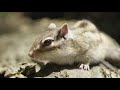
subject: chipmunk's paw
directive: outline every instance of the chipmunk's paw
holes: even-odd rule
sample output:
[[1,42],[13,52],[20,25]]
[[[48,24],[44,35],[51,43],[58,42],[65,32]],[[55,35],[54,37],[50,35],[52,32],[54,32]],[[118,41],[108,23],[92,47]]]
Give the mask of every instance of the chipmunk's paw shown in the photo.
[[88,71],[90,70],[90,68],[88,64],[81,64],[79,68],[80,69],[82,69]]

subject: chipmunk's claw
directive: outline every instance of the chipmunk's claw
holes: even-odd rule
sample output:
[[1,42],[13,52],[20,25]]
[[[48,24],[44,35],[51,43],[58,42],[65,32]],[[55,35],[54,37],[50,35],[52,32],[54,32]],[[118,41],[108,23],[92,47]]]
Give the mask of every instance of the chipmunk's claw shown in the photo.
[[81,64],[79,68],[80,69],[84,69],[82,70],[89,71],[90,69],[90,68],[88,64]]

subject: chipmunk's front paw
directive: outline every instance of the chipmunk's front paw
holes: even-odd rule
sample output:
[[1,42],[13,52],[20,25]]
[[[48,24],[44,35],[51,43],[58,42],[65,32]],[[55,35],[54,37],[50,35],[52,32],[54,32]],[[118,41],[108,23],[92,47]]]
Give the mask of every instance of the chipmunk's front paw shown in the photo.
[[86,70],[89,71],[90,69],[89,65],[87,64],[81,64],[79,68],[80,69]]

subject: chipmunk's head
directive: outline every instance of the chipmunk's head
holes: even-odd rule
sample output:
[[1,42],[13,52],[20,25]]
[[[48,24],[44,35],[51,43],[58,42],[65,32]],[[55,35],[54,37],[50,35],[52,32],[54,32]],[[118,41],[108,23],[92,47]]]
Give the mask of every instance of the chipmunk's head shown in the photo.
[[54,59],[54,57],[58,55],[60,52],[59,53],[60,48],[63,44],[63,43],[66,39],[68,37],[66,37],[68,33],[69,29],[68,30],[68,25],[66,23],[64,24],[59,28],[58,29],[54,23],[52,23],[48,26],[48,30],[43,34],[39,36],[41,37],[36,38],[36,39],[33,44],[30,50],[29,51],[28,55],[32,58],[34,59],[41,60],[45,60]]

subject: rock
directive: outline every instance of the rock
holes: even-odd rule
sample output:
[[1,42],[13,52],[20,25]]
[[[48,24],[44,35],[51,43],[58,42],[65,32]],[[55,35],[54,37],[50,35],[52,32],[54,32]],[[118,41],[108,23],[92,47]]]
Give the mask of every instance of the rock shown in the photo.
[[96,66],[92,68],[91,69],[90,71],[86,71],[77,69],[67,69],[59,70],[56,72],[55,73],[53,69],[53,72],[49,74],[46,76],[46,75],[39,78],[119,78],[120,76],[119,74],[117,74],[114,72],[110,70],[105,67],[104,68],[101,66]]

